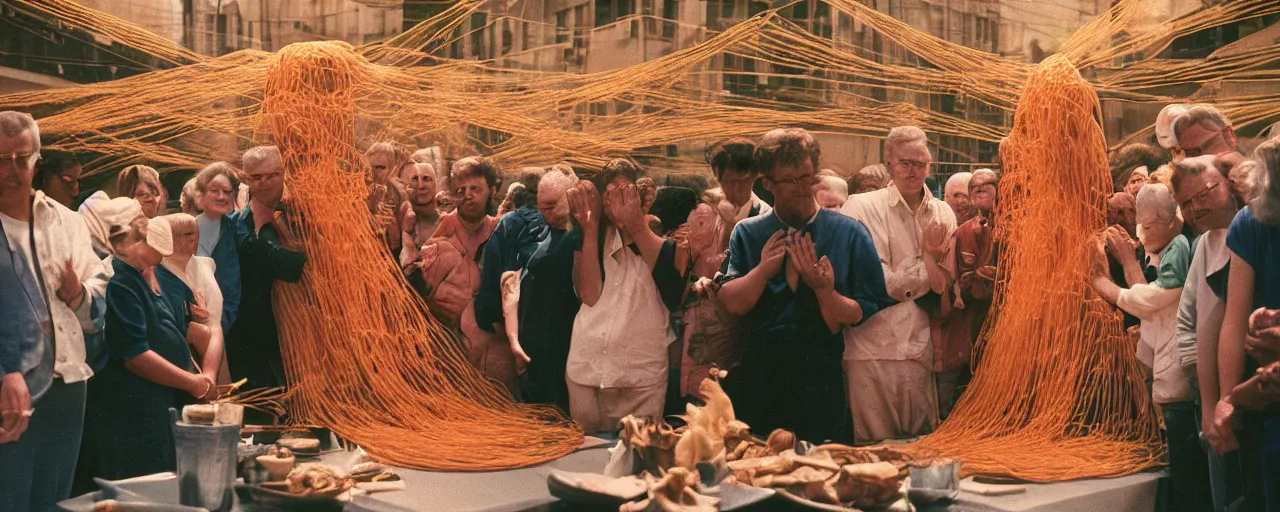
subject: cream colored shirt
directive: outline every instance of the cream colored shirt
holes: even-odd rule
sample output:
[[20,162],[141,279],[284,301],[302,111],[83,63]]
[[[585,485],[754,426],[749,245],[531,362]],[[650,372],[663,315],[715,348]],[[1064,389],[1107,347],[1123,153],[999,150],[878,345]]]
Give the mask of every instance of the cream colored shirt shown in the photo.
[[[82,217],[37,190],[33,205],[33,216],[36,251],[44,278],[45,296],[52,314],[56,352],[54,371],[67,384],[86,380],[94,373],[86,363],[84,334],[98,332],[89,311],[92,300],[105,301],[107,278],[101,262],[93,251],[88,230]],[[57,297],[56,292],[60,284],[64,266],[69,259],[85,290],[85,295],[79,310],[73,310]]]
[[940,223],[952,234],[956,228],[956,219],[950,207],[925,190],[923,200],[917,209],[911,210],[894,184],[885,189],[851,196],[842,209],[842,213],[862,222],[871,234],[883,269],[888,295],[900,303],[879,312],[860,325],[845,327],[845,360],[920,360],[933,357],[927,314],[913,302],[930,291],[929,277],[925,269],[923,236],[929,226]]
[[209,317],[204,324],[212,328],[221,328],[221,322],[223,298],[215,277],[216,263],[209,257],[193,256],[188,262],[185,268],[180,268],[167,257],[162,264],[187,285],[192,292],[201,299],[203,307],[208,311]]
[[664,370],[668,364],[667,346],[676,339],[669,322],[670,313],[662,301],[652,276],[652,271],[642,256],[623,245],[621,236],[611,229],[605,242],[603,263],[605,276],[600,297],[595,306],[582,305],[574,321],[566,372],[567,379],[579,385],[602,388],[633,388],[657,385],[665,381],[667,374]]

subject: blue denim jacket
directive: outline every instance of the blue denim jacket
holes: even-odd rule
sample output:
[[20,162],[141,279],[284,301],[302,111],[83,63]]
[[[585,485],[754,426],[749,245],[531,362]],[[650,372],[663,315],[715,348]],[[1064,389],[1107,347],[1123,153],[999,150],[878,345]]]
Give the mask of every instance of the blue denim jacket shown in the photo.
[[[25,256],[11,249],[3,225],[0,223],[0,243],[3,247],[0,251],[0,311],[4,312],[5,319],[0,324],[0,375],[16,372],[22,373],[32,397],[36,400],[52,383],[54,350],[52,335],[41,327],[45,324],[51,325],[50,314],[36,274],[25,260]],[[26,232],[15,236],[29,236]],[[36,255],[32,255],[32,259],[38,261]]]

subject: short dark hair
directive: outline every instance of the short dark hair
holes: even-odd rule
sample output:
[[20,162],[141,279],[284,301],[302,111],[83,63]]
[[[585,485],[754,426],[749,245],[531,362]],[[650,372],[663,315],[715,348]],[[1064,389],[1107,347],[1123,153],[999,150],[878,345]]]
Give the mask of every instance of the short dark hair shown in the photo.
[[622,158],[616,158],[606,163],[601,170],[594,178],[595,184],[602,193],[605,189],[611,183],[619,176],[623,176],[633,183],[647,175],[647,171],[637,163],[631,160]]
[[[542,177],[546,174],[547,170],[537,167],[527,167],[522,169],[516,182],[524,186],[510,192],[516,208],[527,206],[537,207],[537,191]],[[514,182],[511,187],[516,187]]]
[[741,137],[736,137],[716,143],[707,153],[706,159],[716,177],[720,178],[724,172],[728,171],[754,175],[759,175],[754,156],[756,148],[755,141]]
[[754,157],[760,174],[766,177],[772,177],[774,171],[781,166],[798,166],[806,161],[810,162],[816,173],[821,153],[819,142],[808,131],[800,128],[773,129],[764,135],[755,150]]
[[660,219],[664,233],[671,232],[687,222],[690,214],[697,206],[700,201],[699,193],[693,189],[682,187],[669,187],[658,188],[651,214]]
[[1114,190],[1119,191],[1123,189],[1134,169],[1145,166],[1150,174],[1155,172],[1158,168],[1171,160],[1170,154],[1162,148],[1145,143],[1132,143],[1121,148],[1110,158],[1110,168],[1113,179]]
[[41,158],[37,163],[36,173],[33,181],[33,185],[36,189],[43,190],[46,182],[59,176],[65,171],[80,163],[73,153],[57,150],[43,150],[41,153]]
[[482,176],[490,187],[497,187],[502,183],[501,174],[502,170],[496,161],[487,157],[480,156],[478,157],[467,157],[456,161],[451,168],[449,175],[450,186],[454,186],[455,180]]

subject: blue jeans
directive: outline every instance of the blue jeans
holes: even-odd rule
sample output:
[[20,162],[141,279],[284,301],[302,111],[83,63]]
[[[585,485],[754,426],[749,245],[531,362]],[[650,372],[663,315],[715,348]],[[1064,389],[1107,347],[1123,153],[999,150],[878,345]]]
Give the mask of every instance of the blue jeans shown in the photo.
[[46,394],[32,406],[36,409],[29,421],[28,428],[16,442],[0,444],[0,511],[57,511],[57,502],[68,498],[70,491],[81,440],[86,396],[86,382],[67,384],[56,378]]

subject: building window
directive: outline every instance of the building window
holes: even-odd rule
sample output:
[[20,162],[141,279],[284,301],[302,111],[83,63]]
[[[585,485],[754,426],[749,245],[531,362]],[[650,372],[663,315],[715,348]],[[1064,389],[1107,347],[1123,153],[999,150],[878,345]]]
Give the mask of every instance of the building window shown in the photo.
[[481,59],[485,57],[485,37],[487,21],[487,13],[474,13],[471,17],[471,22],[470,26],[471,30],[471,55]]
[[501,41],[501,55],[505,55],[511,52],[513,44],[513,35],[510,24],[512,22],[508,19],[504,19],[501,24],[501,31],[500,35]]
[[565,9],[556,13],[556,28],[555,43],[563,43],[569,41],[570,29],[568,24],[569,20],[569,10]]

